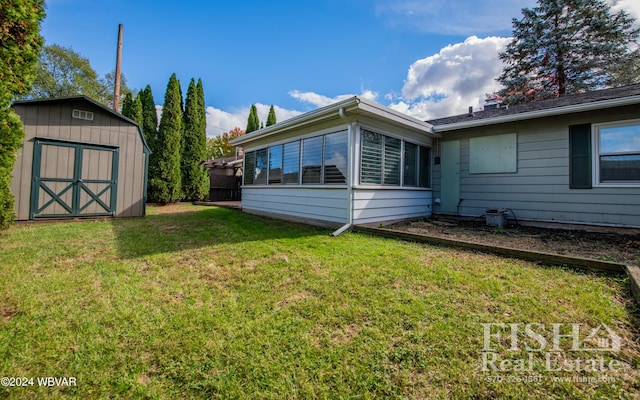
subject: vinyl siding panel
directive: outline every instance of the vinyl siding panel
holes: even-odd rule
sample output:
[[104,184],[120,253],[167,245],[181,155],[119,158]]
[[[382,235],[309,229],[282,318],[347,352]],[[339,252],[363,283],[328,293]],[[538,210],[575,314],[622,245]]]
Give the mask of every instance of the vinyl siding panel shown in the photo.
[[404,189],[400,190],[386,189],[354,189],[354,213],[353,224],[360,224],[421,217],[427,217],[431,215],[432,192],[428,190],[416,190]]
[[[618,121],[632,118],[634,108],[636,117],[638,108],[623,107],[617,109],[516,123],[445,133],[444,139],[461,139],[460,188],[460,215],[482,216],[487,208],[506,208],[511,210],[519,220],[530,220],[640,227],[640,187],[594,187],[590,189],[569,189],[569,125]],[[469,174],[469,138],[484,135],[500,134],[513,131],[518,134],[517,147],[518,168],[516,173],[486,174]],[[439,196],[440,188],[439,165],[434,167],[434,196]]]
[[[242,206],[244,211],[257,213],[286,219],[290,219],[326,225],[344,224],[348,222],[348,192],[346,188],[318,188],[256,187],[244,186],[242,194]],[[324,221],[330,224],[322,223]]]

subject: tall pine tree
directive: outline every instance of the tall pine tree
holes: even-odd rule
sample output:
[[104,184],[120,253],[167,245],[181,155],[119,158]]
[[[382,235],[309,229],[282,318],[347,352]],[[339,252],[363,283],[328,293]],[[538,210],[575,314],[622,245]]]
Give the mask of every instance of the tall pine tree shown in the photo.
[[[523,19],[513,19],[513,40],[499,57],[505,64],[503,72],[498,79],[506,88],[500,92],[510,104],[537,100],[618,85],[633,83],[632,79],[638,80],[637,60],[639,53],[633,44],[637,41],[640,30],[634,27],[634,19],[623,11],[612,14],[611,9],[603,0],[538,0],[538,6],[532,9],[522,9]],[[634,73],[622,72],[631,64],[637,68]]]
[[43,44],[43,39],[40,34],[40,24],[45,15],[44,8],[44,0],[13,0],[3,1],[0,7],[0,231],[8,228],[15,218],[14,203],[14,198],[11,190],[12,172],[17,156],[17,151],[22,145],[24,133],[20,119],[11,107],[12,100],[15,96],[27,93],[35,77],[35,68],[39,53]]
[[260,127],[260,122],[258,116],[257,109],[255,105],[256,104],[252,104],[249,115],[247,125],[245,132],[248,134],[251,132],[258,130]]
[[130,118],[132,105],[133,103],[133,98],[131,92],[127,92],[121,104],[121,108],[120,113],[125,116]]
[[202,124],[202,117],[205,111],[202,86],[200,80],[197,87],[192,77],[188,88],[185,105],[185,110],[183,116],[183,135],[181,161],[182,183],[182,188],[185,200],[194,201],[203,200],[207,195],[209,188],[209,179],[208,174],[203,168],[202,163],[206,158],[206,124]]
[[148,201],[164,204],[176,202],[182,198],[181,172],[180,167],[182,123],[182,96],[179,82],[174,72],[170,78],[167,86],[162,113],[158,130],[156,146],[157,155],[155,176],[149,179],[150,192]]
[[128,117],[132,119],[142,127],[144,122],[142,110],[142,104],[141,99],[139,95],[137,95],[133,101],[133,102],[131,106],[131,116]]
[[266,126],[270,126],[275,124],[277,123],[275,111],[273,105],[271,105],[268,115],[267,119]]
[[158,122],[155,103],[150,85],[147,85],[143,91],[139,92],[138,97],[139,95],[142,106],[142,114],[143,122],[142,126],[145,139],[153,154],[156,152],[156,145]]

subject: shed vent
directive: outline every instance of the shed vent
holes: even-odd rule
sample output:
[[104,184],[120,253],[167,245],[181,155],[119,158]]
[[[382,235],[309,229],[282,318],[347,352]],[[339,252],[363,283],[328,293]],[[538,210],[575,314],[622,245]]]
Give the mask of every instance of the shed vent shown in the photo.
[[86,111],[75,109],[73,109],[72,116],[74,118],[92,121],[94,119],[94,115],[93,112]]

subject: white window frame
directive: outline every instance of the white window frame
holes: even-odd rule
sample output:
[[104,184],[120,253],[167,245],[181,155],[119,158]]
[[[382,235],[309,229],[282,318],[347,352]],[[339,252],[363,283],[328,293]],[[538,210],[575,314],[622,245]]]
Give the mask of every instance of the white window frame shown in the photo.
[[592,125],[592,142],[593,152],[592,157],[593,187],[640,187],[640,180],[634,181],[600,182],[600,155],[615,155],[636,154],[639,152],[619,153],[600,153],[600,133],[601,129],[635,125],[640,125],[640,119],[633,119],[631,120],[626,120],[611,122],[595,124]]

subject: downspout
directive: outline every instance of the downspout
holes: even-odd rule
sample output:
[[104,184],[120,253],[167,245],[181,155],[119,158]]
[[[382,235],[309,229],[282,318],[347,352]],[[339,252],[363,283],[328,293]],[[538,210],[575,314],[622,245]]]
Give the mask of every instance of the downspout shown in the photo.
[[353,222],[353,188],[354,154],[353,150],[354,146],[354,133],[352,127],[352,122],[346,115],[343,108],[339,108],[339,117],[346,121],[348,125],[348,147],[349,151],[348,172],[347,182],[348,202],[348,222],[344,225],[332,233],[331,236],[338,236],[351,227]]

